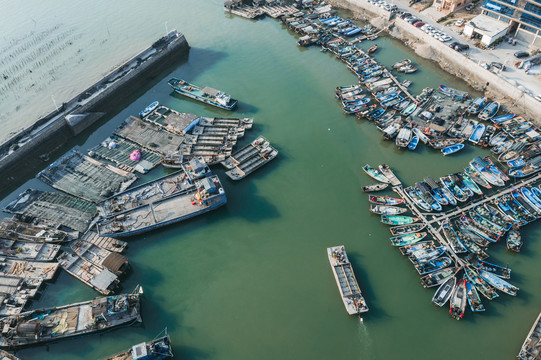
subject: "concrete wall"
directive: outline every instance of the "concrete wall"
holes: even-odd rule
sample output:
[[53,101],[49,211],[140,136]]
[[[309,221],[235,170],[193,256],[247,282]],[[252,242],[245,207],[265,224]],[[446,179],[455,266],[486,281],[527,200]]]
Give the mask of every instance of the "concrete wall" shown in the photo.
[[[416,50],[419,55],[435,61],[444,69],[450,73],[466,81],[477,90],[486,91],[486,95],[496,99],[507,106],[509,110],[532,119],[537,125],[541,127],[541,104],[531,96],[526,94],[497,75],[481,67],[475,62],[419,29],[399,18],[392,19],[395,26],[390,32],[391,36],[401,39]],[[337,5],[352,10],[358,17],[370,20],[372,24],[379,26],[388,24],[389,13],[383,9],[371,4],[364,0],[336,0]],[[427,47],[421,52],[417,50],[422,46]],[[378,16],[382,19],[373,19]]]
[[[148,48],[120,65],[101,80],[62,105],[62,107],[37,120],[35,124],[14,136],[0,146],[0,184],[4,192],[14,186],[20,179],[30,176],[34,171],[36,167],[44,164],[40,157],[46,156],[65,144],[76,135],[89,127],[105,115],[111,115],[118,111],[119,107],[126,98],[134,94],[134,89],[143,89],[154,80],[155,76],[188,55],[189,46],[183,34],[172,32],[157,41]],[[69,116],[80,114],[85,116]]]

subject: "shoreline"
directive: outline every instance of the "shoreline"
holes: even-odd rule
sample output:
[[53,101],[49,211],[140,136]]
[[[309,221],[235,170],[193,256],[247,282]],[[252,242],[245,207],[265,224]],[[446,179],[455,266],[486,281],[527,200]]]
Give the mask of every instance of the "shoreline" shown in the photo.
[[510,112],[520,113],[529,118],[537,125],[541,125],[541,121],[536,120],[541,117],[540,103],[532,97],[497,75],[483,68],[473,61],[425,33],[419,29],[412,26],[404,20],[396,17],[388,21],[391,14],[385,10],[363,0],[335,0],[333,5],[338,8],[351,11],[355,19],[363,19],[379,29],[390,26],[390,30],[385,30],[389,36],[401,41],[420,57],[436,62],[444,70],[450,74],[460,78],[465,81],[476,90],[483,92],[485,96],[493,98],[505,105]]
[[100,120],[117,112],[121,101],[132,94],[134,85],[147,83],[153,80],[157,75],[187,56],[190,48],[186,39],[182,33],[172,30],[145,49],[117,66],[100,80],[48,114],[40,118],[32,125],[6,140],[0,146],[0,171],[11,175],[3,177],[0,183],[7,191],[21,179],[27,176],[31,176],[32,171],[57,150]]

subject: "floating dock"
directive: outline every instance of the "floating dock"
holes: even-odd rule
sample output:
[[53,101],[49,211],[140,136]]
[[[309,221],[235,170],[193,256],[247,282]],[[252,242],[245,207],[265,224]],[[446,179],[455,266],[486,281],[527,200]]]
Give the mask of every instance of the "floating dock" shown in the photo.
[[60,250],[60,245],[56,244],[42,243],[35,243],[16,240],[0,239],[0,256],[5,256],[5,257],[17,260],[46,261],[53,261]]
[[82,154],[76,150],[73,150],[50,165],[38,174],[37,178],[49,185],[57,189],[79,198],[93,202],[98,202],[108,197],[125,190],[138,179],[134,174],[100,162]]
[[349,315],[360,314],[368,311],[368,307],[359,287],[350,262],[348,258],[343,245],[327,248],[328,257],[344,304]]
[[21,312],[30,300],[36,296],[43,282],[43,279],[23,279],[7,276],[0,276],[0,316],[15,315]]
[[92,228],[82,235],[80,239],[95,245],[103,249],[118,253],[123,253],[128,245],[127,242],[110,237],[102,237],[98,235],[97,231]]
[[96,213],[96,206],[91,202],[60,193],[54,193],[31,189],[28,189],[22,193],[3,210],[14,214],[24,215],[26,217],[36,218],[46,220],[56,224],[62,225],[80,232],[85,232]]
[[0,238],[40,243],[62,243],[68,239],[68,234],[63,231],[49,227],[40,225],[36,225],[19,220],[14,217],[10,219],[3,219],[0,223]]
[[0,257],[0,276],[7,276],[16,277],[22,279],[27,279],[50,280],[53,278],[58,268],[59,264],[55,262],[22,261],[10,259],[4,257]]
[[101,248],[94,244],[83,240],[75,240],[70,246],[74,253],[78,256],[89,261],[93,264],[107,269],[116,275],[119,276],[126,274],[130,267],[128,260],[126,257],[116,252],[112,252],[108,250]]
[[233,180],[239,180],[250,174],[273,159],[278,155],[278,150],[271,146],[270,142],[261,136],[235,153],[230,157],[221,162],[223,166],[230,170],[225,173]]

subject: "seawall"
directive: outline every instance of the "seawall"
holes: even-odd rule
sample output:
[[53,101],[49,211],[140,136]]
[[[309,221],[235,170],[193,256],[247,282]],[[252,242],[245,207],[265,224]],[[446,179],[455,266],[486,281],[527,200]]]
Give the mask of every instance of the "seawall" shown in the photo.
[[0,184],[4,190],[16,184],[18,180],[30,175],[36,167],[43,163],[42,158],[46,158],[53,152],[105,116],[114,114],[123,100],[133,94],[135,89],[144,88],[146,83],[151,81],[166,68],[185,58],[189,51],[189,45],[183,34],[173,30],[155,42],[149,47],[118,66],[99,81],[77,95],[57,109],[39,119],[31,126],[23,130],[0,145]]
[[390,13],[383,9],[364,0],[335,0],[337,6],[353,11],[356,17],[363,19],[380,28],[393,25],[389,31],[390,35],[402,41],[414,49],[419,56],[435,61],[446,71],[464,80],[475,89],[484,92],[486,96],[497,100],[510,111],[526,117],[533,121],[536,125],[541,126],[541,103],[494,73],[483,68],[475,62],[419,29],[399,18],[389,19]]

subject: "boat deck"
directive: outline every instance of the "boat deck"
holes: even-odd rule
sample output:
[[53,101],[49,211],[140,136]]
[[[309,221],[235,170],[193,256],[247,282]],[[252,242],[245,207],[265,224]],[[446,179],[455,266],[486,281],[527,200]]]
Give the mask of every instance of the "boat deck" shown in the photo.
[[[114,136],[113,136],[106,139],[100,144],[94,147],[88,151],[89,155],[98,157],[114,163],[120,168],[127,171],[136,171],[140,173],[146,173],[161,163],[161,156],[160,154],[149,149],[144,148],[130,141]],[[136,150],[140,150],[142,154],[140,161],[132,161],[130,158],[130,154]]]
[[31,299],[36,296],[38,291],[43,283],[43,279],[23,279],[7,276],[0,276],[0,316],[13,315],[20,313]]
[[55,188],[82,199],[94,202],[98,202],[115,193],[122,192],[138,179],[134,174],[100,162],[82,154],[76,150],[73,150],[49,166],[38,174],[37,178],[49,185]]
[[541,313],[540,313],[533,325],[523,344],[520,352],[518,358],[522,360],[537,360],[541,358]]
[[88,227],[90,222],[96,213],[96,206],[91,202],[61,193],[54,193],[31,189],[28,189],[21,194],[5,208],[5,212],[28,216],[49,221],[56,224],[60,224],[77,231],[84,232]]
[[247,130],[252,128],[253,124],[253,118],[242,118],[244,119],[236,118],[225,118],[219,117],[213,118],[205,117],[201,117],[199,123],[200,126],[227,127],[225,128],[236,128],[240,129],[243,128]]
[[118,281],[118,277],[107,269],[92,263],[88,260],[74,254],[65,251],[59,258],[60,266],[70,274],[92,288],[101,293],[106,295],[112,292],[110,290],[115,288]]
[[184,135],[189,129],[189,125],[193,122],[198,119],[197,115],[190,113],[181,113],[172,109],[168,108],[164,106],[161,106],[154,110],[151,114],[145,118],[145,121],[149,122],[165,130],[174,134],[180,135]]
[[128,245],[127,242],[110,237],[102,237],[93,229],[86,232],[80,239],[87,242],[91,243],[101,248],[114,252],[119,253],[123,253]]
[[71,244],[71,248],[74,252],[78,256],[89,261],[93,264],[103,267],[114,273],[118,276],[123,275],[129,266],[128,259],[124,256],[99,247],[83,240],[76,240]]
[[67,233],[59,230],[44,226],[38,226],[18,220],[15,217],[10,219],[3,219],[0,223],[0,238],[12,240],[16,240],[36,242],[55,243],[61,243],[68,237]]
[[233,180],[238,180],[243,178],[276,157],[278,152],[264,137],[258,137],[255,141],[244,147],[225,160],[220,163],[229,170],[225,173]]
[[161,154],[164,155],[169,151],[175,151],[182,143],[185,137],[165,131],[159,127],[132,116],[123,122],[114,132],[116,135],[131,141],[138,145]]
[[9,276],[24,279],[32,279],[51,280],[54,276],[58,268],[59,263],[55,262],[22,261],[4,258],[0,258],[0,276]]
[[0,256],[21,260],[48,261],[53,261],[60,249],[60,245],[44,243],[37,243],[13,240],[0,239]]

